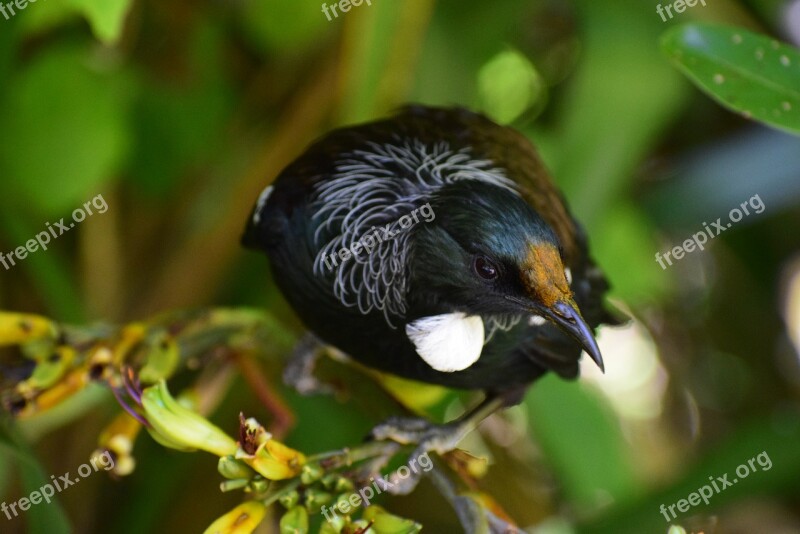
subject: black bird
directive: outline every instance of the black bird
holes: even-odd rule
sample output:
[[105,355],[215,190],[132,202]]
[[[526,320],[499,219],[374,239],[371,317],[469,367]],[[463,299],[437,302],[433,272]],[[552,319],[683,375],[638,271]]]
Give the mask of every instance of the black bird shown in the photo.
[[516,131],[467,110],[409,106],[390,119],[336,130],[319,140],[287,168],[259,198],[243,238],[244,245],[267,252],[276,284],[307,327],[319,338],[367,366],[407,378],[456,388],[486,391],[488,400],[445,432],[406,421],[378,427],[374,436],[416,443],[429,450],[446,450],[488,413],[519,401],[527,386],[550,370],[565,378],[576,378],[582,348],[603,369],[603,361],[592,332],[599,324],[616,322],[601,303],[609,284],[589,256],[585,235],[570,213],[530,142]]

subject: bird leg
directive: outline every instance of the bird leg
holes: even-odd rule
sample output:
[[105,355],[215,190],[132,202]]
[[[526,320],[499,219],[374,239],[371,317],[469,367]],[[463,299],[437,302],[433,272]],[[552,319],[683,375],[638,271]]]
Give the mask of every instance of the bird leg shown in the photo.
[[285,384],[293,388],[302,395],[321,394],[331,394],[335,390],[329,385],[323,383],[316,378],[313,373],[316,364],[324,348],[324,344],[311,332],[307,332],[296,345],[284,369],[283,378]]
[[[476,428],[487,417],[507,404],[507,400],[501,395],[489,395],[481,404],[452,422],[444,424],[435,424],[423,418],[407,418],[393,417],[375,427],[371,432],[370,438],[377,440],[390,440],[405,445],[417,445],[409,458],[409,465],[414,466],[418,459],[431,451],[442,455],[455,449],[464,436]],[[410,476],[402,479],[394,472],[389,478],[391,494],[409,494],[416,486],[422,473],[413,468]]]

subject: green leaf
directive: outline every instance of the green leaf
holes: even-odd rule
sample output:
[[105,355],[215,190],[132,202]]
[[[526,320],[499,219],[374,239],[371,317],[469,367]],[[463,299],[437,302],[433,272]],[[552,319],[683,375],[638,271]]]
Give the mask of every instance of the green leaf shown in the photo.
[[553,375],[548,375],[537,383],[528,394],[525,401],[534,438],[540,446],[563,487],[564,493],[571,502],[583,510],[597,508],[604,503],[604,499],[625,500],[634,495],[638,486],[633,471],[632,457],[621,429],[612,411],[597,393],[579,383],[568,383]]
[[24,17],[20,17],[20,26],[25,35],[42,33],[60,25],[64,25],[75,19],[82,17],[88,21],[96,37],[107,44],[114,44],[121,38],[125,20],[132,4],[131,0],[67,0],[63,2],[53,2],[39,1],[34,8],[27,9]]
[[609,214],[616,202],[627,196],[637,166],[647,155],[683,105],[686,88],[679,74],[663,61],[656,42],[663,26],[651,6],[638,0],[622,0],[604,5],[593,0],[581,0],[576,2],[585,32],[581,62],[559,104],[559,137],[555,143],[559,150],[552,169],[575,214],[589,232],[590,242],[594,240],[596,223]]
[[794,134],[800,134],[800,50],[767,37],[740,28],[698,23],[692,23],[676,27],[666,32],[662,38],[662,49],[679,69],[698,87],[722,105],[745,116]]
[[532,105],[544,95],[545,87],[543,80],[531,62],[522,54],[515,50],[506,50],[495,56],[481,68],[478,74],[478,86],[483,110],[496,121],[506,124],[515,120]]
[[124,25],[125,19],[132,4],[131,0],[69,0],[75,9],[82,13],[89,22],[96,37],[106,43],[111,44],[115,42],[120,38]]
[[284,514],[280,521],[280,530],[281,534],[306,534],[309,530],[309,519],[308,512],[303,506],[296,506]]
[[51,51],[35,59],[31,65],[10,82],[7,96],[0,113],[6,138],[13,141],[0,144],[0,168],[4,179],[0,184],[0,193],[30,205],[46,216],[55,216],[77,207],[96,194],[103,183],[114,177],[128,147],[126,91],[120,76],[113,80],[89,66],[85,53],[78,49]]
[[[588,232],[598,262],[609,276],[617,296],[639,300],[664,294],[667,281],[649,254],[643,257],[642,250],[656,252],[657,246],[652,237],[642,226],[627,226],[623,239],[605,231],[617,231],[641,218],[635,210],[618,210],[628,204],[637,167],[648,155],[680,112],[689,92],[679,73],[664,61],[656,43],[663,27],[651,6],[637,0],[626,0],[605,4],[590,0],[576,2],[585,32],[583,39],[581,63],[559,101],[557,134],[551,145],[557,149],[552,158],[552,172],[569,200],[573,212]],[[622,255],[626,258],[639,257],[634,261],[637,266],[652,262],[645,272],[631,276],[632,265],[610,257]]]
[[[797,495],[800,485],[797,474],[800,469],[800,448],[796,445],[800,439],[800,414],[794,410],[775,410],[755,419],[745,422],[723,442],[704,453],[698,462],[685,462],[681,467],[684,472],[676,474],[676,479],[671,485],[650,491],[639,492],[634,500],[619,503],[602,517],[592,519],[578,529],[581,534],[639,534],[643,532],[664,532],[668,524],[659,507],[672,505],[707,486],[711,490],[709,479],[729,474],[731,483],[735,478],[739,482],[733,486],[714,491],[707,504],[702,502],[687,512],[678,514],[676,509],[677,523],[693,515],[713,516],[720,510],[733,506],[737,503],[769,496]],[[742,477],[737,471],[743,467],[748,468],[748,473]],[[759,454],[761,459],[754,463]]]
[[[655,252],[659,251],[661,244],[654,238],[655,232],[651,221],[639,207],[626,199],[613,204],[606,216],[597,223],[592,242],[593,255],[608,277],[611,282],[611,296],[622,300],[635,307],[656,301],[669,295],[671,279],[654,259]],[[652,251],[647,255],[642,251]]]

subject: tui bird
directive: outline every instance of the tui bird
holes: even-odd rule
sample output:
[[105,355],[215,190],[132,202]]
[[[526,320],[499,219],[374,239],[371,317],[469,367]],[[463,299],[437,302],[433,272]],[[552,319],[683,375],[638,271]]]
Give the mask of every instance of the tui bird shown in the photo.
[[486,391],[487,397],[482,405],[452,424],[439,427],[414,420],[395,420],[375,428],[372,435],[442,452],[450,449],[488,413],[519,402],[527,386],[550,370],[565,378],[576,378],[582,349],[603,369],[603,361],[592,331],[601,323],[617,323],[601,303],[609,284],[589,256],[585,234],[568,210],[531,143],[518,132],[467,110],[408,106],[392,118],[333,131],[315,143],[283,172],[259,197],[243,238],[243,245],[267,252],[275,281],[303,322],[318,338],[367,366],[407,378],[454,388]]

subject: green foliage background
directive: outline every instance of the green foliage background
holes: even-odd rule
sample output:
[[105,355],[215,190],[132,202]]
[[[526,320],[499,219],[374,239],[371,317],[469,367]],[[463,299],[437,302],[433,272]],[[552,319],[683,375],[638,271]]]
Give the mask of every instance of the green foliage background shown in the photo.
[[[644,422],[626,420],[594,385],[547,379],[533,387],[522,406],[511,411],[504,432],[520,433],[510,448],[476,438],[478,451],[490,452],[494,463],[484,486],[521,526],[540,533],[663,532],[668,528],[658,510],[766,449],[775,466],[720,495],[686,524],[711,532],[800,532],[799,359],[786,334],[783,311],[790,298],[788,278],[797,271],[800,222],[800,138],[800,59],[795,48],[779,48],[769,65],[753,59],[756,50],[786,36],[785,2],[765,0],[707,1],[663,23],[652,3],[635,0],[498,0],[373,0],[328,23],[316,0],[241,0],[234,2],[51,0],[36,2],[0,24],[0,251],[10,251],[101,192],[110,208],[0,275],[0,308],[41,313],[65,322],[130,321],[164,310],[209,305],[268,307],[294,337],[301,328],[269,280],[265,259],[241,250],[237,240],[258,192],[313,139],[331,127],[377,118],[408,101],[473,107],[522,130],[534,140],[591,238],[594,254],[613,282],[613,297],[645,327],[658,350],[665,385],[659,415]],[[36,506],[21,519],[0,522],[2,532],[198,532],[237,503],[237,495],[220,495],[213,459],[165,451],[144,437],[137,442],[135,475],[117,482],[96,476],[60,495],[60,505]],[[114,405],[107,393],[91,389],[59,410],[25,423],[8,436],[0,462],[0,492],[7,503],[84,462]],[[369,399],[302,398],[284,391],[300,422],[287,442],[305,451],[315,452],[358,442],[393,406],[369,407]],[[652,258],[757,193],[767,208],[714,240],[710,250],[692,254],[665,272]],[[428,485],[410,497],[389,500],[389,508],[424,523],[428,532],[457,532],[456,517]],[[269,419],[242,382],[236,381],[214,419],[231,432],[239,409]],[[697,21],[737,26],[746,40],[738,49],[719,26],[683,25]],[[606,349],[607,366],[615,366],[614,348]],[[785,53],[791,62],[786,69],[775,65]],[[763,43],[746,31],[769,35]],[[731,83],[716,87],[720,73]]]

